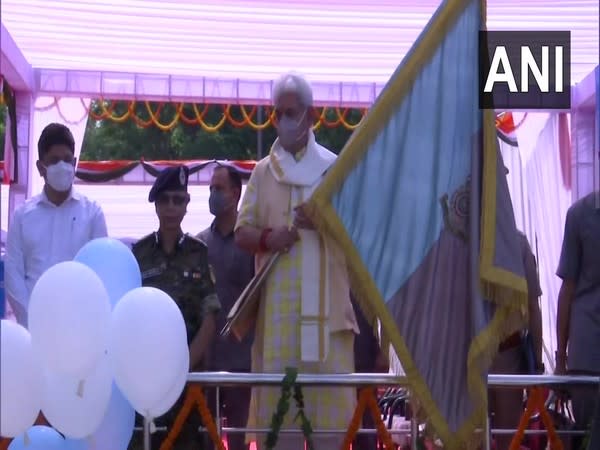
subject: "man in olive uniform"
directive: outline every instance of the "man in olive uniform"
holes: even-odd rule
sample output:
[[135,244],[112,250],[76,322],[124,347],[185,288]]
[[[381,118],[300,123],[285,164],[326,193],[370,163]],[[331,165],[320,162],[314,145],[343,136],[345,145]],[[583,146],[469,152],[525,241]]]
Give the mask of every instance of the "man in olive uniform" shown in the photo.
[[[140,267],[143,286],[155,287],[169,294],[180,308],[186,325],[190,357],[190,371],[204,370],[205,358],[216,332],[215,318],[221,307],[215,292],[214,279],[208,260],[206,245],[198,239],[182,232],[181,223],[186,213],[190,198],[187,190],[189,170],[184,166],[175,166],[163,170],[157,177],[149,195],[149,201],[154,203],[159,223],[159,230],[143,238],[134,245],[132,249]],[[184,450],[197,450],[204,447],[206,437],[198,432],[201,422],[198,412],[194,410],[176,441],[174,448]],[[183,403],[185,393],[167,414],[155,420],[157,427],[166,426],[170,429]],[[162,431],[152,434],[152,449],[158,449],[166,436]],[[136,433],[129,448],[139,450],[143,449],[143,438],[140,433]]]

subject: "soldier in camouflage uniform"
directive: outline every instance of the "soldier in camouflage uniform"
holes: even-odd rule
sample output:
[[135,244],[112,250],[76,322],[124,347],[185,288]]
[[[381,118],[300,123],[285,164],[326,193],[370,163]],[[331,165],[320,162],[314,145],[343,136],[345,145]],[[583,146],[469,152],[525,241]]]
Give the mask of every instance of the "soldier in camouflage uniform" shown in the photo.
[[[157,177],[149,195],[149,201],[154,203],[159,221],[159,230],[143,238],[134,245],[132,249],[140,267],[143,285],[158,288],[169,294],[180,308],[186,325],[188,342],[190,353],[190,371],[205,370],[205,358],[216,332],[215,318],[221,307],[215,292],[214,279],[208,262],[206,245],[200,240],[182,232],[181,226],[190,198],[187,189],[189,170],[184,166],[166,168]],[[205,447],[207,436],[197,432],[201,422],[198,412],[194,409],[173,447],[178,450],[197,450]],[[170,428],[183,404],[185,392],[169,412],[155,421],[156,425]],[[143,446],[143,437],[141,433],[136,433],[129,447],[130,450],[141,450]],[[152,434],[152,449],[158,449],[166,436],[163,431]],[[144,421],[138,416],[138,425]]]

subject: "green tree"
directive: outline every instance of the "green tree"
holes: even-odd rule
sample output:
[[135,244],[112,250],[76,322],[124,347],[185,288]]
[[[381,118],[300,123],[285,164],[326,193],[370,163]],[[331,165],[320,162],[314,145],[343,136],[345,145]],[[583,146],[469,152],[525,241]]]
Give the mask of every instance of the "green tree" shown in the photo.
[[[348,129],[339,123],[336,127],[329,128],[324,125],[321,125],[315,134],[317,141],[321,144],[337,154],[342,150],[347,141],[350,137],[353,131]],[[363,113],[356,109],[350,109],[346,115],[345,119],[348,124],[355,124],[359,122]],[[326,114],[326,120],[330,123],[335,123],[338,119],[337,115],[333,109],[327,109]]]

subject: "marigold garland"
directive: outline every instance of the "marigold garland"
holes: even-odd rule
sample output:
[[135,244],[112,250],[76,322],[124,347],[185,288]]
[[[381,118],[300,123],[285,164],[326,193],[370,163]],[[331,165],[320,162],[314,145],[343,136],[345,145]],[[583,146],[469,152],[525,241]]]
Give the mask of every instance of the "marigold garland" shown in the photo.
[[[147,121],[141,118],[136,112],[137,102],[133,100],[129,101],[107,101],[100,99],[96,104],[100,110],[99,114],[81,100],[86,112],[84,117],[78,121],[70,121],[66,119],[61,110],[59,98],[55,96],[52,103],[37,110],[48,110],[56,107],[61,118],[67,123],[79,123],[88,116],[97,121],[110,120],[116,123],[122,123],[132,119],[139,127],[144,128],[155,126],[162,131],[169,131],[175,127],[179,121],[189,126],[198,125],[206,132],[218,132],[227,122],[238,129],[247,126],[256,131],[264,130],[274,124],[275,118],[273,109],[265,105],[267,111],[266,118],[263,123],[254,122],[254,118],[259,110],[257,105],[252,106],[249,113],[245,105],[238,105],[242,118],[240,120],[234,117],[231,111],[232,105],[221,105],[223,112],[216,124],[209,124],[204,119],[210,105],[204,103],[202,112],[198,111],[197,104],[193,103],[191,105],[194,112],[194,118],[187,117],[184,112],[185,103],[172,103],[176,110],[174,117],[166,124],[160,122],[159,117],[161,110],[167,103],[159,102],[155,113],[147,100],[142,102],[149,117]],[[317,120],[313,127],[316,131],[322,124],[331,129],[341,125],[350,130],[357,129],[367,111],[366,107],[361,110],[362,116],[358,123],[353,124],[347,121],[346,117],[351,108],[339,108],[321,107]],[[124,102],[128,105],[126,111],[119,116],[114,113],[116,105]],[[327,119],[327,111],[334,111],[337,117],[333,122]]]
[[[263,130],[273,125],[275,120],[274,111],[268,106],[263,107],[268,110],[263,123],[253,122],[258,110],[258,105],[252,106],[249,113],[244,105],[238,105],[241,115],[241,120],[234,117],[231,111],[232,105],[221,105],[223,112],[216,124],[209,124],[204,119],[208,110],[209,105],[204,103],[202,112],[198,111],[197,103],[191,104],[195,117],[187,117],[184,112],[185,103],[172,103],[176,109],[174,117],[166,124],[160,122],[159,117],[161,110],[168,103],[160,102],[155,113],[147,100],[143,102],[149,119],[145,120],[139,117],[136,111],[137,101],[125,101],[128,109],[121,115],[115,115],[114,110],[116,105],[123,101],[106,101],[102,98],[96,104],[101,109],[99,114],[89,107],[81,100],[88,116],[97,121],[104,120],[110,120],[117,123],[123,123],[131,118],[140,128],[147,128],[153,125],[165,132],[172,130],[180,121],[189,126],[198,125],[206,132],[218,132],[227,122],[236,128],[249,127],[256,131]],[[319,112],[317,120],[313,127],[315,131],[323,125],[330,129],[341,125],[346,129],[352,131],[358,128],[362,122],[368,110],[362,107],[360,120],[354,124],[347,121],[346,116],[352,108],[328,107],[321,107]],[[506,133],[510,133],[520,127],[527,117],[526,113],[520,122],[514,125],[511,112],[498,114],[496,121],[496,127]],[[42,109],[46,110],[56,107],[60,116],[66,123],[70,123],[61,112],[59,98],[54,96],[54,101]],[[333,111],[336,119],[332,121],[327,118],[328,111]]]
[[557,434],[553,421],[545,407],[545,401],[542,389],[538,387],[530,389],[525,410],[522,415],[520,421],[517,431],[512,440],[510,445],[509,450],[519,450],[524,436],[530,420],[535,411],[539,411],[542,421],[546,429],[549,443],[549,450],[563,450],[563,444]]

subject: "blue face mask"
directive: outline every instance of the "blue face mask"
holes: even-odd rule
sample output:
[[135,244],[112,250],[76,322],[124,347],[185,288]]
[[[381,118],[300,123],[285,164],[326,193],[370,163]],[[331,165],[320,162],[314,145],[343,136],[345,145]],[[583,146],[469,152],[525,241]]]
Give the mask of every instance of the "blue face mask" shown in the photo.
[[226,211],[229,205],[228,204],[227,199],[223,193],[224,192],[214,190],[210,192],[209,201],[209,210],[212,215],[217,216],[221,214]]
[[288,150],[294,147],[301,139],[305,137],[308,132],[308,129],[305,125],[304,121],[306,114],[306,109],[300,119],[297,121],[285,115],[278,121],[277,130],[280,145],[285,149]]

